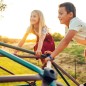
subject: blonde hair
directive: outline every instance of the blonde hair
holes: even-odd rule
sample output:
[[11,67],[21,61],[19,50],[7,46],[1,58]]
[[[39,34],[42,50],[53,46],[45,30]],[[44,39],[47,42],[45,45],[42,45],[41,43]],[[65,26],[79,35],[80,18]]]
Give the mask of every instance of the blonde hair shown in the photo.
[[[39,18],[39,25],[38,29],[39,27],[39,33],[38,31],[39,38],[41,36],[41,32],[44,26],[45,27],[46,26],[45,23],[44,17],[42,12],[38,10],[33,10],[32,13],[34,12],[38,14]],[[30,24],[30,27],[28,29],[28,33],[31,33],[36,34],[34,32],[34,28],[32,24]]]

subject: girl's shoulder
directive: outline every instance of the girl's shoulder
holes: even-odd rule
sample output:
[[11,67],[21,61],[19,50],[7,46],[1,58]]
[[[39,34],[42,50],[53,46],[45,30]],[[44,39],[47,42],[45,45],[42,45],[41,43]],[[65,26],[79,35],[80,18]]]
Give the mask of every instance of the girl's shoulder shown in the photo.
[[47,34],[49,31],[47,26],[44,26],[42,29],[42,34]]
[[41,29],[43,29],[47,30],[48,28],[49,27],[45,26]]

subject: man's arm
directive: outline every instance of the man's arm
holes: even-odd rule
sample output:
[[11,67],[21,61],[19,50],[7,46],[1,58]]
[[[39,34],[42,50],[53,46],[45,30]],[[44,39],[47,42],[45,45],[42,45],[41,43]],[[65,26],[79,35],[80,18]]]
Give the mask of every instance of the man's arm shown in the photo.
[[[68,45],[77,32],[78,31],[73,30],[69,30],[69,32],[67,34],[61,41],[55,50],[52,52],[51,57],[55,58],[55,56],[56,56],[64,50]],[[48,59],[50,58],[46,58],[46,60]]]

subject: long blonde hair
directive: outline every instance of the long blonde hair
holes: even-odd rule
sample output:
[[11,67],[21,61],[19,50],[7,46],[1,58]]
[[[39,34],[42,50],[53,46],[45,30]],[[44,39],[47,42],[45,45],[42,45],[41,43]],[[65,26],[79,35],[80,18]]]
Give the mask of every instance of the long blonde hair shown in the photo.
[[[47,26],[45,24],[45,20],[42,12],[38,10],[33,10],[32,13],[35,12],[38,14],[39,18],[39,28],[38,26],[39,30],[38,34],[39,38],[41,36],[41,32],[43,28],[43,27]],[[28,33],[31,33],[36,34],[34,32],[34,28],[32,24],[30,24],[30,27],[28,29]]]

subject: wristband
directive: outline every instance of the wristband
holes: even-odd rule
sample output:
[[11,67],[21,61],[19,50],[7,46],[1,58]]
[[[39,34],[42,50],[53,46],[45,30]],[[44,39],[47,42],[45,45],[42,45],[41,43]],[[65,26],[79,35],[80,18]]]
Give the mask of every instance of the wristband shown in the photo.
[[47,56],[51,59],[49,60],[54,60],[54,59],[51,55]]

